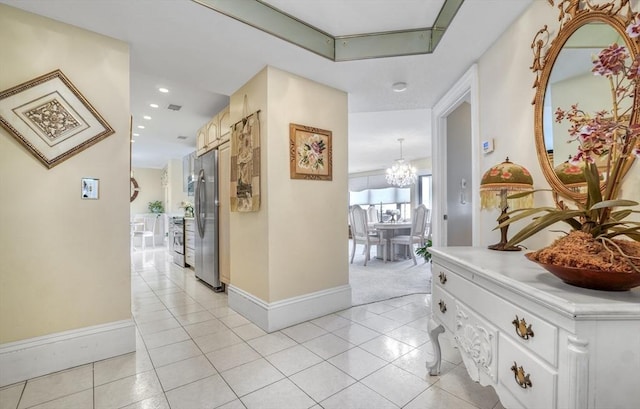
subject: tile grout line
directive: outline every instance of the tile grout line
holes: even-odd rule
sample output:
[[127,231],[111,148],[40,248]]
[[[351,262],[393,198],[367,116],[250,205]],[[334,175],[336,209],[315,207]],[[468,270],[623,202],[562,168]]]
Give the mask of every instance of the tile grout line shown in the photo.
[[[331,395],[322,400],[323,401],[341,392],[347,388],[359,383],[366,388],[372,390],[367,385],[363,383],[359,380],[354,378],[350,375],[344,372],[339,368],[330,362],[329,363],[329,359],[355,348],[359,346],[359,344],[353,344],[353,346],[347,350],[327,358],[321,357],[322,361],[315,365],[318,365],[325,362],[351,378],[354,379],[354,383],[340,390],[335,392]],[[290,376],[285,375],[281,370],[276,367],[273,367],[284,377],[277,381],[271,383],[253,391],[246,393],[243,397],[268,387],[284,379],[286,379],[293,383],[299,389],[315,403],[321,406],[320,402],[317,402],[313,397],[309,396],[307,392],[297,386],[297,384],[290,379]],[[263,359],[273,366],[267,358],[269,355],[264,355],[251,346],[247,340],[239,336],[239,334],[233,329],[236,327],[231,327],[223,321],[221,321],[218,317],[214,316],[214,318],[219,320],[223,324],[226,329],[230,331],[241,339],[242,343],[246,345],[254,351],[261,357],[257,359]],[[188,334],[190,340],[195,343],[195,341],[193,337],[190,333],[186,331],[185,326],[181,320],[177,319],[178,316],[174,312],[170,310],[169,305],[166,304],[164,300],[160,298],[154,289],[150,287],[151,290],[169,312],[173,318],[177,320],[180,326],[180,328]],[[168,279],[172,282],[186,295],[192,299],[201,308],[210,313],[211,311],[202,304],[187,291],[186,288],[180,286],[176,283],[170,277],[165,274],[162,275]],[[241,398],[226,381],[221,372],[217,370],[215,366],[206,355],[199,345],[196,342],[196,345],[200,351],[221,377],[232,391],[234,391],[235,396],[242,402]],[[295,343],[294,347],[295,346],[301,346],[313,354],[316,355],[313,351],[309,350],[306,346],[294,339],[284,332],[280,330],[281,331],[277,331]],[[351,342],[350,341],[339,336],[334,333],[334,331],[329,331],[325,330],[327,332],[304,341],[306,342],[310,341],[319,337],[327,334],[331,334],[347,342]],[[411,350],[400,356],[396,358],[392,361],[387,361],[383,368],[388,366],[398,359],[414,350],[418,348],[411,345],[407,344],[411,349]],[[363,327],[368,329],[378,334],[375,338],[381,336],[385,336],[390,337],[386,333],[383,333],[375,329],[364,326]],[[352,319],[352,317],[342,317],[350,322],[349,326],[350,325],[362,325],[361,323]],[[405,304],[400,306],[396,305],[389,305],[393,308],[385,312],[397,310],[406,305],[410,304],[411,302]],[[378,394],[377,392],[373,391],[387,401],[392,402],[384,396]],[[370,312],[376,316],[382,316],[382,314],[375,312]],[[323,330],[325,328],[320,327],[314,323],[310,322],[312,326],[313,325]],[[140,276],[148,286],[149,284],[144,277]],[[395,340],[404,344],[404,342],[391,337],[390,338]],[[410,323],[404,323],[397,328],[404,326]],[[430,388],[433,385],[428,385],[425,390]],[[272,355],[281,351],[275,351]],[[184,315],[188,315],[191,313],[181,314]],[[403,368],[398,368],[406,372]],[[410,402],[418,396],[409,401]],[[401,298],[399,297],[392,297],[395,298]],[[343,311],[349,310],[348,308]],[[300,371],[299,372],[303,371],[304,369]],[[412,320],[411,322],[416,320]],[[286,350],[286,348],[282,350]]]
[[[138,328],[138,323],[134,316],[134,320],[136,327],[136,332],[140,338],[140,339],[143,344],[145,349],[145,353],[146,353],[153,368],[153,370],[162,390],[162,393],[169,407],[171,406],[163,386],[158,375],[156,367],[152,360],[144,338]],[[149,286],[146,280],[136,271],[136,275],[137,274],[142,278],[146,285]],[[127,404],[127,406],[131,404],[143,401],[144,399],[140,401],[134,402]],[[134,377],[138,375],[137,369]],[[155,291],[152,291],[157,298]],[[137,354],[137,347],[135,353],[133,354]]]

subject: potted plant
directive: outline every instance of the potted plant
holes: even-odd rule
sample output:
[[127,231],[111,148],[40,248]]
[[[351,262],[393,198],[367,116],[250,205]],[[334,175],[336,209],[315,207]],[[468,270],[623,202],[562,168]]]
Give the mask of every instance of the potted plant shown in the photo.
[[184,208],[185,215],[183,216],[189,218],[194,217],[194,206],[191,202],[187,201],[183,201],[179,207]]
[[425,262],[431,262],[431,257],[432,257],[431,253],[427,249],[432,246],[432,241],[431,239],[427,239],[424,245],[419,247],[415,250],[416,255],[421,256],[424,258]]
[[155,213],[159,214],[164,212],[164,207],[162,202],[160,201],[154,201],[148,203],[148,208],[151,213]]
[[[585,203],[575,202],[571,208],[562,202],[556,208],[548,207],[516,210],[509,213],[510,219],[500,224],[497,229],[532,216],[534,220],[512,237],[508,244],[515,245],[554,224],[562,222],[568,225],[572,231],[557,240],[550,246],[526,255],[530,260],[540,263],[551,272],[570,284],[588,288],[610,290],[624,290],[640,285],[640,222],[625,220],[633,213],[640,213],[631,207],[639,205],[637,201],[618,198],[622,177],[636,155],[640,158],[640,124],[632,124],[634,104],[640,90],[637,85],[640,80],[640,54],[632,60],[625,47],[614,44],[602,50],[594,61],[593,74],[606,78],[611,88],[612,108],[590,115],[579,109],[577,103],[567,111],[557,108],[556,122],[568,120],[570,124],[569,137],[578,142],[578,149],[571,161],[582,166],[586,183],[587,195]],[[634,22],[626,29],[631,37],[640,37],[640,23]],[[511,195],[510,198],[520,198],[536,191]],[[606,189],[601,189],[600,180],[606,181]],[[598,168],[596,162],[600,163],[604,170]]]

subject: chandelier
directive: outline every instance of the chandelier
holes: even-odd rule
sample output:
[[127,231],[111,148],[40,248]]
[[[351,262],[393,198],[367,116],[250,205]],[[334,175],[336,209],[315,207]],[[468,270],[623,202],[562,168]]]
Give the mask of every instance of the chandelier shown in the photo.
[[397,159],[391,167],[386,170],[386,179],[387,183],[400,187],[404,187],[415,183],[417,178],[416,169],[408,163],[402,158],[402,146],[403,138],[399,138],[400,146],[400,159]]

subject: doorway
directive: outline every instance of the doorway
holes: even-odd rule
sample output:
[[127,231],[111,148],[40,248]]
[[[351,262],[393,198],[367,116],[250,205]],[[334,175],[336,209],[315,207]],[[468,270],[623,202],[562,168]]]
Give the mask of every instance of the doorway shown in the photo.
[[447,179],[446,191],[447,197],[447,218],[446,223],[447,227],[446,246],[472,246],[472,224],[471,199],[468,194],[468,190],[471,179],[471,115],[470,104],[464,100],[456,109],[447,116],[447,155],[446,159]]
[[433,110],[432,132],[433,160],[433,198],[432,233],[434,246],[461,245],[479,245],[478,223],[480,206],[476,199],[479,195],[479,149],[478,68],[474,64],[436,105]]

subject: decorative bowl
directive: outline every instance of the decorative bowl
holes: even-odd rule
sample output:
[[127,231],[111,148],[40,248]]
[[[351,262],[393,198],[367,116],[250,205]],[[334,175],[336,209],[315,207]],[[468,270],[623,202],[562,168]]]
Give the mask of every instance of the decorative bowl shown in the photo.
[[618,272],[582,268],[568,267],[542,263],[532,258],[531,253],[524,254],[529,260],[538,264],[567,284],[579,287],[604,291],[626,291],[638,286],[640,286],[640,273]]

